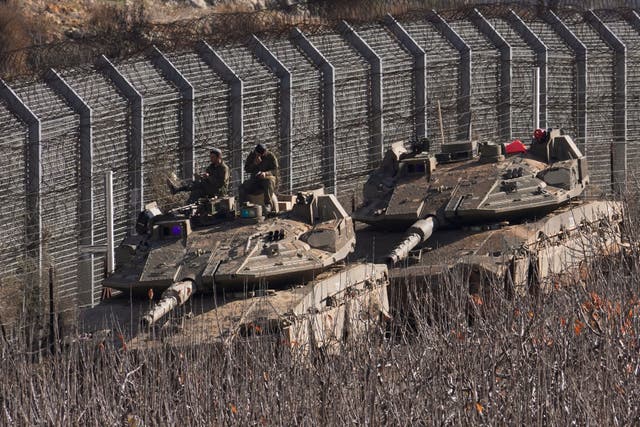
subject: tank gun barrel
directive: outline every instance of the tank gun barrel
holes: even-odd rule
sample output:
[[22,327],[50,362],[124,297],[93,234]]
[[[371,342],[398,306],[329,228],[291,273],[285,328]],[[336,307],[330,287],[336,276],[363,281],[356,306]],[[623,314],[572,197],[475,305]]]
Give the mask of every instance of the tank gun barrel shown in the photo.
[[174,283],[162,293],[161,298],[142,318],[142,322],[147,326],[151,326],[160,319],[177,307],[183,305],[190,297],[193,291],[193,282],[189,280]]
[[389,254],[386,259],[388,264],[393,265],[407,257],[410,251],[422,242],[426,241],[437,227],[436,221],[434,217],[427,217],[427,218],[416,221],[409,229],[402,242],[397,245]]

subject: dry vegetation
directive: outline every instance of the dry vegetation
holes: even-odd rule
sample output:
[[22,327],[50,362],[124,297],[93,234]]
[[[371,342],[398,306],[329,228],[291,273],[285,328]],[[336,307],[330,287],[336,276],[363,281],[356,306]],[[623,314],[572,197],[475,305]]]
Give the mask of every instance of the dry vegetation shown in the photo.
[[[310,31],[331,26],[341,19],[354,23],[373,21],[389,13],[395,16],[418,15],[434,8],[441,12],[454,11],[446,16],[463,14],[475,5],[467,0],[311,0],[299,2],[303,5],[292,8],[256,10],[255,0],[234,0],[215,2],[215,6],[204,9],[190,7],[186,1],[154,0],[61,0],[54,2],[39,0],[0,0],[0,76],[6,80],[40,74],[50,68],[69,68],[91,63],[100,55],[104,54],[112,58],[122,58],[142,53],[154,45],[166,50],[191,48],[198,40],[207,39],[213,45],[245,40],[250,34],[285,34],[295,27]],[[487,14],[513,7],[534,10],[541,4],[532,0],[525,5],[520,2],[495,1],[499,5],[479,6]],[[626,7],[622,0],[594,0],[583,4],[582,8],[597,7]],[[274,1],[267,3],[273,6],[283,2]]]
[[594,263],[566,287],[558,287],[550,294],[513,299],[505,298],[500,285],[482,296],[469,296],[464,282],[454,277],[436,291],[419,282],[403,316],[396,315],[385,336],[375,329],[364,339],[344,345],[338,355],[315,351],[307,359],[297,347],[290,349],[276,339],[254,339],[223,348],[193,344],[177,348],[164,345],[133,350],[128,348],[117,324],[112,325],[112,338],[77,339],[60,344],[55,328],[47,351],[33,352],[24,335],[5,333],[0,341],[0,368],[4,375],[0,387],[0,424],[85,424],[116,425],[127,421],[133,425],[302,425],[373,424],[507,424],[511,425],[632,424],[640,418],[640,294],[637,220],[636,214],[626,217],[627,232],[631,237],[631,253]]

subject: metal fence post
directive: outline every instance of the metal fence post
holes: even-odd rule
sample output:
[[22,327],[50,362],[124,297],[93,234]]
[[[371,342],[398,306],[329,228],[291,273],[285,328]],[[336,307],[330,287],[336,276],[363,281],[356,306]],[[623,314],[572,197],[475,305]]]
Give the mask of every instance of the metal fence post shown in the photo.
[[37,272],[37,286],[40,286],[43,270],[42,213],[41,189],[42,179],[42,166],[41,162],[42,154],[41,121],[6,83],[0,79],[0,98],[5,101],[10,111],[28,125],[27,167],[26,200],[28,213],[26,226],[27,256],[35,261]]
[[164,78],[179,88],[182,101],[182,130],[181,134],[182,156],[182,178],[190,180],[194,178],[195,156],[195,120],[194,101],[195,97],[194,88],[186,78],[157,47],[154,46],[151,58],[151,62],[161,73]]
[[569,45],[576,55],[577,79],[576,85],[577,111],[577,132],[576,139],[584,144],[585,150],[585,156],[587,149],[587,112],[586,95],[587,73],[587,48],[563,22],[550,10],[546,10],[542,17],[545,21],[551,25],[556,33]]
[[425,138],[427,133],[426,108],[426,96],[427,86],[426,69],[427,65],[426,58],[426,53],[401,25],[388,13],[384,19],[385,24],[398,40],[402,46],[412,54],[414,59],[415,98],[414,103],[415,131],[415,136],[418,141]]
[[443,18],[434,11],[428,13],[427,18],[436,28],[460,53],[460,63],[459,74],[461,90],[458,101],[458,127],[457,138],[461,140],[471,139],[471,134],[470,130],[472,117],[471,109],[472,55],[471,49],[457,33],[446,22]]
[[[80,193],[79,230],[79,246],[86,247],[94,246],[94,198],[92,181],[93,173],[93,136],[92,109],[72,87],[54,69],[50,69],[45,76],[45,81],[58,95],[62,97],[72,110],[80,116],[80,152],[79,189]],[[94,294],[94,277],[93,270],[94,254],[90,252],[86,253],[81,252],[79,266],[80,286],[87,284],[87,288],[80,291],[81,304],[95,305]]]
[[548,69],[548,48],[542,41],[524,22],[515,12],[511,10],[506,18],[509,23],[516,33],[518,33],[532,49],[535,53],[536,61],[536,65],[539,69],[539,97],[538,101],[539,109],[539,114],[538,127],[547,127],[547,91],[548,85],[547,81]]
[[114,218],[114,201],[113,178],[113,171],[109,170],[104,174],[105,198],[106,222],[106,268],[107,274],[111,274],[115,269],[115,251]]
[[211,46],[204,41],[200,41],[197,47],[198,53],[203,61],[217,74],[226,82],[230,84],[231,88],[231,98],[230,102],[231,118],[231,134],[233,151],[231,156],[232,182],[241,184],[243,181],[243,164],[244,162],[242,148],[244,136],[243,117],[244,106],[243,105],[243,82],[237,75],[212,48]]
[[627,91],[626,46],[609,28],[605,23],[600,20],[591,9],[584,14],[585,19],[614,52],[615,82],[614,117],[614,129],[613,142],[611,157],[611,172],[612,186],[614,191],[619,192],[623,190],[626,182],[627,168],[627,128],[626,107]]
[[375,168],[383,158],[384,152],[384,135],[383,74],[382,61],[380,57],[352,27],[345,21],[341,21],[338,26],[338,29],[347,43],[357,51],[360,55],[364,57],[371,67],[370,76],[370,121],[369,125],[371,134],[369,150],[369,168]]
[[625,14],[624,17],[627,22],[638,32],[640,33],[640,14],[634,10],[632,10],[628,12],[630,13]]
[[284,164],[282,180],[286,185],[287,192],[291,193],[293,190],[293,160],[291,140],[292,126],[292,107],[293,103],[292,96],[292,74],[284,65],[256,36],[253,36],[249,42],[249,47],[258,60],[265,64],[280,80],[280,126],[279,135],[281,142],[281,163]]
[[323,165],[322,170],[325,171],[323,178],[327,191],[337,195],[337,173],[335,131],[336,112],[335,107],[335,69],[320,52],[306,37],[299,29],[295,28],[292,32],[291,37],[296,46],[302,50],[320,70],[322,74],[323,84],[323,92],[324,140]]
[[142,96],[129,81],[103,54],[96,62],[96,67],[109,79],[128,101],[131,105],[131,125],[130,150],[133,168],[130,173],[131,181],[133,185],[131,199],[131,211],[132,224],[135,224],[138,213],[144,209],[144,146],[143,142],[144,138],[144,101]]
[[512,50],[510,45],[488,21],[484,17],[477,9],[473,9],[470,16],[472,22],[480,32],[482,32],[500,52],[500,73],[498,115],[500,135],[504,140],[511,140],[512,136],[511,103],[512,67]]
[[540,68],[535,66],[533,72],[532,97],[533,103],[532,122],[532,129],[538,129],[540,126]]

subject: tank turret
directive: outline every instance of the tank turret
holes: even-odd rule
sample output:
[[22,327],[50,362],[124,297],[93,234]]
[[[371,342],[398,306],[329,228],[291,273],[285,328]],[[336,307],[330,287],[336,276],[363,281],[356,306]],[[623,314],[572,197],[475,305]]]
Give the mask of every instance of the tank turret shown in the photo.
[[387,229],[407,229],[407,236],[386,258],[393,264],[405,258],[414,247],[423,242],[437,229],[453,229],[471,225],[490,225],[506,221],[517,222],[539,218],[581,195],[589,180],[586,159],[569,136],[556,129],[537,130],[528,146],[519,141],[502,144],[487,143],[479,144],[474,141],[445,144],[440,153],[434,154],[420,150],[406,150],[403,143],[393,144],[386,154],[379,169],[373,172],[364,187],[364,203],[353,215],[355,220]]
[[[549,289],[549,283],[558,284],[557,277],[574,272],[595,259],[617,253],[625,246],[619,229],[623,218],[623,207],[620,202],[583,197],[589,181],[587,160],[569,136],[556,129],[537,129],[529,144],[517,140],[502,144],[466,142],[444,145],[442,151],[434,154],[421,149],[407,150],[402,142],[393,144],[384,156],[381,166],[372,173],[364,186],[364,204],[353,213],[353,218],[371,226],[358,228],[358,241],[374,243],[358,244],[354,259],[384,259],[390,267],[391,285],[435,282],[452,283],[445,278],[454,271],[462,274],[459,283],[468,283],[470,293],[476,293],[488,282],[492,289],[509,289],[519,295],[538,289]],[[394,289],[411,289],[410,285]]]
[[[290,332],[301,333],[293,324],[306,316],[309,310],[321,318],[326,311],[339,312],[342,320],[352,315],[344,312],[364,305],[348,303],[346,299],[375,297],[384,312],[387,306],[386,297],[387,271],[385,265],[363,264],[346,267],[336,265],[345,259],[355,246],[355,234],[352,219],[333,195],[328,195],[321,189],[297,194],[287,202],[284,196],[279,197],[289,209],[265,217],[260,206],[248,204],[236,210],[232,198],[208,199],[164,213],[154,204],[149,204],[139,216],[136,226],[137,234],[127,237],[116,250],[116,270],[105,279],[103,285],[110,288],[142,295],[161,294],[161,298],[140,318],[146,326],[152,326],[177,307],[184,305],[196,293],[216,293],[216,301],[227,301],[217,308],[221,320],[225,314],[236,321],[255,322],[269,318],[269,323],[286,324]],[[259,296],[270,297],[268,308],[252,312],[251,307],[257,307]],[[296,317],[289,319],[284,315],[289,308]],[[240,325],[229,325],[229,330],[237,331]],[[238,294],[245,304],[238,304]]]

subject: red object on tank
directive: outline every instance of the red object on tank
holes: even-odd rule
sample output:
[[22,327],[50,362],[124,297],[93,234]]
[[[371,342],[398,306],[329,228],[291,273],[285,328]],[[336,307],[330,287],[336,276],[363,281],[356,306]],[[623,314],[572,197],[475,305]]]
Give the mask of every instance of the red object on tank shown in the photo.
[[506,154],[526,153],[527,149],[526,147],[519,139],[517,139],[508,144],[507,144],[505,148]]
[[541,129],[537,129],[534,131],[534,135],[533,135],[536,140],[540,140],[545,134],[545,130]]

